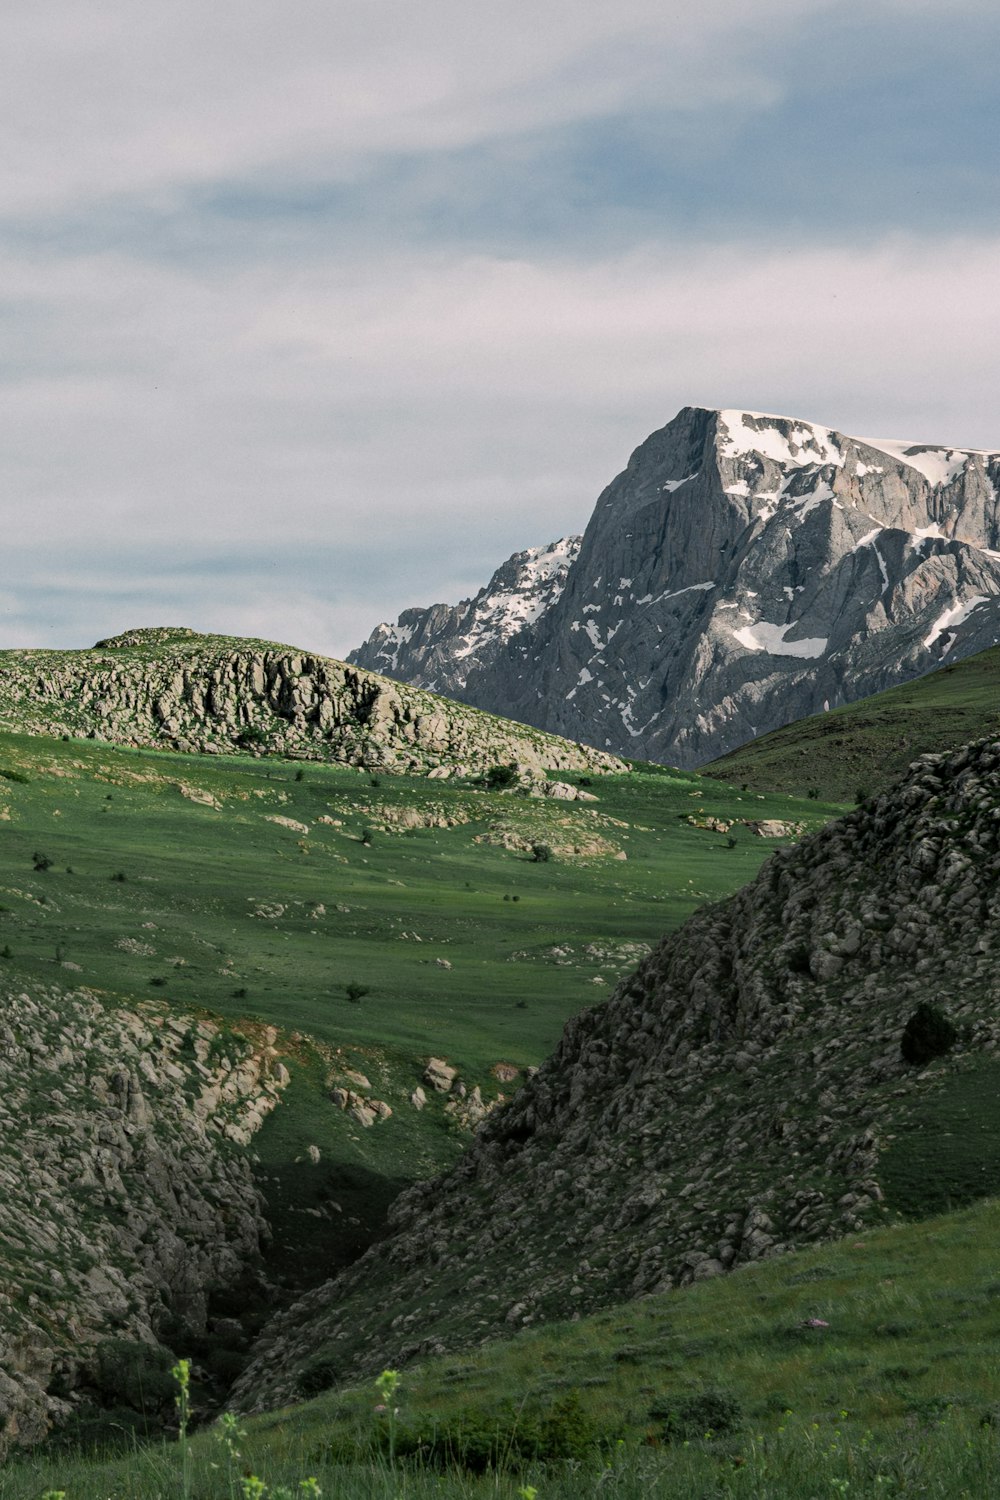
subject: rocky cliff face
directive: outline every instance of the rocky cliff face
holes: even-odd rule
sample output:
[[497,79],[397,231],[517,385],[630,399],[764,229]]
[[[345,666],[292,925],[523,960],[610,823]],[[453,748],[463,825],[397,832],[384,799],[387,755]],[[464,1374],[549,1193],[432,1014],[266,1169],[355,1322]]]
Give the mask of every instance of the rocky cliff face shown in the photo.
[[445,695],[462,697],[469,672],[493,665],[512,636],[527,627],[536,625],[562,594],[571,567],[579,553],[582,538],[575,535],[544,546],[515,553],[496,570],[488,584],[473,598],[454,606],[439,604],[403,611],[396,624],[380,623],[366,643],[348,656],[351,663]]
[[[689,408],[644,442],[599,500],[557,601],[480,660],[474,648],[463,658],[465,681],[450,689],[480,707],[633,756],[693,767],[785,723],[899,683],[1000,641],[1000,454],[854,439],[816,424],[778,416]],[[391,671],[408,679],[410,659],[400,650]]]
[[[946,757],[925,757],[900,786],[799,845],[775,854],[752,884],[727,902],[705,908],[662,944],[609,1001],[569,1022],[558,1050],[507,1106],[492,1116],[451,1175],[413,1188],[395,1205],[393,1234],[337,1280],[314,1292],[273,1325],[237,1394],[244,1405],[272,1405],[324,1379],[331,1384],[358,1372],[501,1335],[541,1319],[568,1316],[707,1277],[805,1243],[858,1230],[885,1214],[879,1159],[901,1115],[921,1093],[945,1084],[951,1069],[977,1066],[1000,1050],[995,974],[1000,932],[1000,742],[986,742]],[[964,1028],[962,1044],[945,1063],[919,1069],[902,1060],[900,1038],[919,1001],[942,1004]]]
[[247,1143],[275,1104],[288,1077],[273,1048],[274,1033],[262,1028],[257,1043],[220,1032],[216,1025],[147,1005],[131,1011],[108,1007],[88,991],[5,990],[1,998],[0,1053],[0,1458],[12,1445],[34,1443],[94,1388],[101,1347],[107,1339],[153,1348],[168,1324],[181,1341],[205,1333],[210,1289],[221,1291],[260,1276],[261,1235],[267,1230],[248,1161],[234,1146]]
[[102,642],[89,652],[15,651],[0,653],[0,727],[36,734],[87,736],[120,744],[156,746],[208,753],[270,753],[400,771],[477,774],[493,764],[515,762],[530,774],[544,769],[612,771],[626,769],[616,758],[390,681],[336,661],[261,642],[199,636],[188,630],[153,629],[133,632]]

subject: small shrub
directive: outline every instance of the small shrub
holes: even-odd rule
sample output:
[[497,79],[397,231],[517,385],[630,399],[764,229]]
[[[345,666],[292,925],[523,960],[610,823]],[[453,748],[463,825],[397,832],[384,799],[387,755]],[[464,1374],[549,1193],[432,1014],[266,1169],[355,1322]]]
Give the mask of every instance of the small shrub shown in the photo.
[[[601,1438],[593,1419],[582,1406],[578,1392],[573,1389],[547,1409],[532,1410],[506,1402],[494,1409],[469,1408],[429,1428],[408,1422],[382,1422],[375,1432],[375,1449],[388,1455],[391,1443],[396,1458],[417,1458],[423,1465],[440,1470],[460,1469],[476,1475],[502,1469],[517,1470],[536,1462],[581,1462]],[[343,1442],[327,1450],[327,1455],[348,1462],[357,1458]]]
[[174,1383],[171,1372],[173,1357],[164,1347],[121,1338],[104,1340],[97,1348],[93,1382],[105,1403],[129,1406],[138,1411],[169,1413],[174,1401]]
[[812,787],[807,790],[807,797],[811,800],[819,800],[820,794],[819,788]]
[[734,849],[737,845],[737,840],[731,835],[727,837],[726,846],[729,849]]
[[9,944],[3,944],[5,945],[0,950],[0,959],[10,960],[14,956]]
[[374,776],[370,778],[370,785],[375,788],[381,787],[381,777]]
[[920,1003],[907,1022],[902,1035],[900,1044],[902,1057],[908,1063],[919,1066],[947,1053],[953,1046],[958,1038],[957,1029],[945,1012],[938,1006],[926,1001]]
[[154,976],[149,979],[149,984],[154,987],[165,987],[167,983],[166,978],[161,976]]
[[296,772],[294,778],[295,782],[300,783],[304,781],[305,774],[303,769],[299,768]]
[[505,790],[517,784],[518,774],[515,764],[501,765],[497,764],[489,768],[486,774],[486,785],[489,790]]
[[369,827],[365,827],[361,833],[361,843],[366,847],[371,847],[375,834],[375,830]]
[[541,863],[550,861],[552,857],[552,850],[550,846],[544,843],[533,843],[531,847],[531,854],[533,862]]
[[24,784],[28,783],[30,779],[27,775],[17,770],[2,768],[0,771],[0,778],[9,782]]
[[239,733],[237,742],[241,745],[250,748],[257,748],[267,744],[268,736],[265,730],[258,726],[248,726]]
[[248,995],[248,991],[246,987],[237,987],[232,993],[232,997],[238,999],[245,999]]
[[859,785],[855,791],[854,798],[855,804],[860,806],[868,800],[870,795],[869,789],[863,785]]
[[708,1388],[700,1392],[672,1401],[660,1401],[650,1406],[651,1419],[663,1422],[662,1435],[667,1442],[697,1439],[710,1434],[716,1436],[733,1432],[743,1425],[743,1412],[740,1402],[731,1394],[720,1389]]
[[115,882],[124,883],[126,882],[126,876],[124,872],[119,871],[111,875],[110,879]]
[[45,871],[52,867],[53,861],[50,857],[43,853],[39,852],[35,852],[32,857],[33,861],[33,867],[35,871]]
[[355,982],[351,982],[344,986],[345,995],[349,1002],[354,1003],[359,1003],[362,998],[370,993],[370,986],[365,985]]

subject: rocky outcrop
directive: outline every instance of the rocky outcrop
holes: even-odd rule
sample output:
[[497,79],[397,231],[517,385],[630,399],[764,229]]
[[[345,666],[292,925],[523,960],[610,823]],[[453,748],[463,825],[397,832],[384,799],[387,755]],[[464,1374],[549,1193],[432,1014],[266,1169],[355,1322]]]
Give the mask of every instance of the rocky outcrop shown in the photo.
[[[752,413],[687,408],[644,442],[599,500],[558,600],[481,657],[472,643],[448,689],[480,707],[633,757],[696,766],[783,724],[877,692],[1000,641],[1000,454],[854,439],[813,423]],[[421,668],[401,649],[386,670],[409,681]]]
[[571,536],[545,546],[516,553],[500,566],[479,594],[454,606],[440,604],[405,610],[395,624],[379,624],[364,645],[348,655],[351,663],[442,694],[461,697],[470,669],[492,664],[510,638],[526,626],[536,624],[558,599],[580,548],[581,537]]
[[260,1279],[260,1251],[266,1227],[248,1160],[235,1146],[248,1143],[279,1097],[287,1076],[274,1051],[275,1034],[263,1027],[255,1041],[148,1004],[131,1011],[108,1006],[88,991],[8,990],[3,991],[0,1043],[0,1457],[10,1446],[35,1442],[93,1388],[103,1341],[155,1349],[159,1337],[191,1338],[204,1333],[210,1313],[209,1292]]
[[185,630],[131,631],[84,652],[12,651],[0,655],[0,727],[26,733],[91,737],[118,744],[169,747],[188,752],[274,754],[397,771],[479,774],[492,765],[514,763],[523,775],[536,777],[547,770],[608,772],[627,769],[619,759],[436,697],[330,659],[260,642],[197,635]]
[[[680,1285],[878,1222],[884,1213],[880,1155],[910,1104],[950,1074],[1000,1052],[995,976],[1000,935],[1000,742],[985,742],[951,756],[921,759],[903,784],[795,847],[780,850],[738,896],[700,911],[658,948],[606,1003],[571,1020],[556,1053],[482,1129],[450,1175],[412,1188],[395,1204],[392,1234],[335,1281],[311,1294],[272,1325],[237,1393],[244,1407],[273,1405],[295,1395],[306,1371],[320,1367],[337,1379],[432,1352],[483,1341],[539,1320],[564,1317]],[[903,1060],[900,1037],[922,1000],[947,1008],[963,1040],[946,1062],[918,1068]]]

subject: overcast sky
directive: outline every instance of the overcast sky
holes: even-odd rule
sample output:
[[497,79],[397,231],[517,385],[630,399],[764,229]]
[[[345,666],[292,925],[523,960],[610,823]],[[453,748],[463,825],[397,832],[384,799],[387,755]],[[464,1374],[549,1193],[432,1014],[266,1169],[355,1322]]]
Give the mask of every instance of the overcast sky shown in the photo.
[[735,406],[812,418],[849,432],[999,449],[1000,6],[985,0],[551,0],[168,0],[7,0],[0,66],[0,301],[5,576],[0,584],[0,646],[78,646],[127,627],[161,623],[273,638],[340,655],[403,607],[469,595],[511,551],[584,528],[598,494],[644,437],[685,405]]

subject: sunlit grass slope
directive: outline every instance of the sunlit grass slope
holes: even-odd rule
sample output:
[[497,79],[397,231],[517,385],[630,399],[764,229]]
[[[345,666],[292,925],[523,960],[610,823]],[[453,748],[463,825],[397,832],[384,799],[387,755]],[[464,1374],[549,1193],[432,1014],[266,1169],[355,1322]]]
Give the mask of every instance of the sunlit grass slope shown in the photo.
[[902,776],[911,762],[922,754],[943,752],[996,732],[1000,723],[1000,648],[993,648],[905,685],[791,724],[750,742],[704,768],[702,774],[759,791],[783,792],[804,796],[815,790],[821,798],[845,801],[880,791]]

